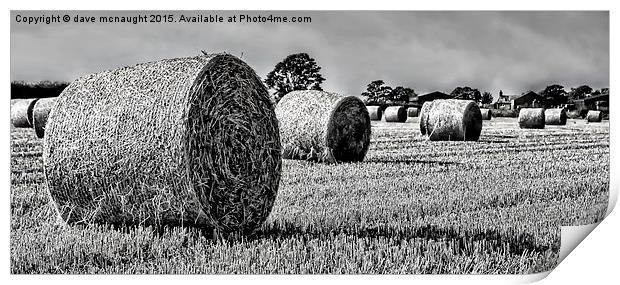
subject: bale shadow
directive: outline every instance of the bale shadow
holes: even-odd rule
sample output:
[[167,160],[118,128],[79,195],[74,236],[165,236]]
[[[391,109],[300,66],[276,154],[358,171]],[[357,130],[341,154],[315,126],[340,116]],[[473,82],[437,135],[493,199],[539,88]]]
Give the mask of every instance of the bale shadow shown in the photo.
[[452,165],[460,165],[465,164],[461,162],[447,161],[430,160],[412,159],[388,159],[382,158],[380,159],[374,159],[366,161],[361,162],[367,164],[380,163],[401,164],[405,165],[426,164],[437,165],[441,166]]
[[460,230],[450,227],[442,227],[434,225],[426,225],[415,228],[407,229],[386,226],[382,227],[371,227],[360,229],[343,228],[339,229],[325,229],[317,228],[309,229],[288,223],[284,223],[263,228],[251,236],[244,239],[248,241],[256,241],[262,239],[300,238],[305,240],[312,239],[324,239],[327,237],[337,235],[345,235],[360,238],[370,238],[374,239],[383,238],[387,238],[394,241],[406,241],[414,239],[422,239],[437,242],[449,242],[455,244],[457,249],[464,249],[471,248],[471,243],[483,241],[491,248],[505,248],[510,254],[517,255],[532,252],[544,253],[550,250],[555,251],[559,251],[559,240],[550,246],[537,244],[535,237],[529,233],[510,231],[503,233],[494,229],[482,229]]

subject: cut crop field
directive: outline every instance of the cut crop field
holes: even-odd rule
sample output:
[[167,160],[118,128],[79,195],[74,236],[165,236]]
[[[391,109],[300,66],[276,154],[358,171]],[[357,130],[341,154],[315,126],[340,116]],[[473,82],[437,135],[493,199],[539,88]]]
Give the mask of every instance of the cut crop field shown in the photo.
[[267,221],[254,236],[224,240],[210,238],[211,232],[203,229],[176,227],[159,229],[138,226],[116,227],[103,225],[69,226],[60,221],[46,192],[42,163],[42,142],[31,129],[13,129],[11,135],[11,273],[64,273],[73,274],[96,273],[226,273],[259,274],[280,273],[371,274],[393,274],[472,273],[476,274],[533,273],[552,269],[556,264],[560,246],[560,225],[579,225],[593,223],[603,218],[607,208],[609,188],[609,122],[595,123],[569,119],[566,126],[549,126],[541,130],[519,129],[516,118],[499,118],[485,122],[478,142],[432,142],[420,135],[417,118],[411,118],[405,123],[373,122],[370,150],[362,163],[324,164],[284,159],[280,186],[274,207]]

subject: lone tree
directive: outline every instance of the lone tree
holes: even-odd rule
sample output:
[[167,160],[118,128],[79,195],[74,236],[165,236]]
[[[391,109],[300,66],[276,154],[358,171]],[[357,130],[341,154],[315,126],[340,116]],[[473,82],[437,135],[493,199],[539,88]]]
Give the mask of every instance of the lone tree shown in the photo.
[[571,90],[568,94],[568,100],[572,102],[572,101],[580,99],[582,99],[588,96],[592,93],[593,89],[587,85],[582,85],[580,86],[575,88],[571,88]]
[[467,86],[463,87],[458,87],[453,90],[450,95],[454,98],[456,99],[473,100],[478,103],[481,102],[482,97],[480,91],[477,89],[472,88]]
[[368,84],[366,91],[361,94],[362,96],[366,96],[366,104],[380,103],[384,103],[391,98],[389,98],[393,90],[390,86],[387,86],[383,80],[375,80]]
[[561,104],[563,104],[567,102],[567,95],[566,97],[567,92],[565,91],[563,86],[558,84],[554,84],[547,86],[544,90],[540,92],[540,95],[544,97],[547,101],[550,106],[557,106]]
[[405,102],[409,101],[410,97],[416,96],[415,91],[411,88],[399,86],[397,87],[396,87],[390,92],[388,100],[395,102]]
[[277,103],[283,96],[292,91],[301,90],[322,90],[321,85],[325,79],[319,72],[321,68],[316,62],[315,59],[311,58],[307,53],[300,53],[287,56],[284,60],[278,63],[272,71],[268,73],[264,83],[271,89],[275,90],[274,101]]
[[493,101],[493,97],[491,93],[486,91],[482,93],[481,100],[481,104],[491,104]]

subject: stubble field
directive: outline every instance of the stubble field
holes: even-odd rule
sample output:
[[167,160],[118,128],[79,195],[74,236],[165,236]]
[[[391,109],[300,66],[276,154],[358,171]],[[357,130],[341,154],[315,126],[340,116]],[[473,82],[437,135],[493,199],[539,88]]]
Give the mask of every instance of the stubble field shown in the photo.
[[11,273],[235,273],[258,274],[277,273],[420,274],[443,273],[533,273],[553,269],[559,252],[560,225],[578,225],[596,222],[603,217],[607,208],[609,185],[609,122],[587,124],[582,120],[569,119],[566,126],[548,126],[543,130],[521,130],[513,118],[496,118],[485,122],[480,140],[476,142],[430,142],[420,135],[417,118],[410,118],[407,123],[373,122],[371,146],[364,163],[329,165],[302,161],[284,160],[279,192],[272,212],[266,223],[254,236],[229,240],[210,240],[210,232],[202,229],[176,227],[160,229],[137,226],[114,228],[104,225],[68,226],[59,221],[46,193],[42,162],[42,143],[30,129],[13,129],[11,135]]

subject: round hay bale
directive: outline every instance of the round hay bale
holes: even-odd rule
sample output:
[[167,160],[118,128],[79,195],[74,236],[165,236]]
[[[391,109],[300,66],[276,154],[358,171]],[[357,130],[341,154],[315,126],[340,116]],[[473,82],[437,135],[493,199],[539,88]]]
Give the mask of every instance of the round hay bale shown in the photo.
[[428,128],[427,124],[429,111],[432,107],[433,103],[433,101],[429,101],[424,103],[420,111],[420,120],[419,118],[420,130],[422,135],[426,135],[427,130]]
[[415,107],[411,107],[407,109],[407,116],[410,117],[418,117],[419,113],[419,109]]
[[480,109],[474,101],[469,100],[447,99],[441,100],[434,100],[430,108],[426,117],[426,132],[430,140],[435,141],[478,141],[482,128],[482,119]]
[[370,120],[376,120],[380,121],[382,117],[383,112],[381,106],[368,106],[366,107],[370,117]]
[[11,123],[14,127],[19,128],[29,128],[33,127],[32,120],[34,106],[39,99],[12,99],[10,109],[11,119]]
[[482,120],[491,120],[492,116],[491,111],[490,109],[481,108],[480,110],[482,118]]
[[53,106],[57,98],[45,98],[38,100],[35,104],[33,111],[33,125],[36,134],[38,138],[43,138],[48,117],[49,113],[53,107]]
[[401,106],[391,106],[386,108],[384,113],[385,121],[388,122],[406,122],[407,118],[407,112],[405,107]]
[[367,153],[370,143],[371,127],[369,114],[366,107],[361,100],[354,96],[344,96],[334,93],[311,90],[290,92],[282,98],[276,107],[276,114],[280,124],[281,137],[283,148],[283,157],[289,159],[302,159],[321,162],[339,162],[362,161]]
[[522,108],[519,113],[518,121],[520,128],[525,129],[543,129],[545,125],[545,108]]
[[281,172],[281,148],[277,119],[266,88],[251,67],[235,57],[227,54],[213,54],[206,56],[162,60],[107,71],[82,77],[73,82],[62,92],[48,118],[43,151],[44,169],[50,195],[55,203],[62,218],[69,223],[90,223],[170,225],[189,225],[212,228],[221,233],[250,233],[262,224],[270,212],[277,193]]
[[601,111],[589,110],[586,116],[587,122],[601,122],[603,117],[603,113]]
[[558,108],[556,109],[546,109],[544,114],[545,118],[545,124],[548,125],[566,125],[567,118],[567,114],[564,108]]

